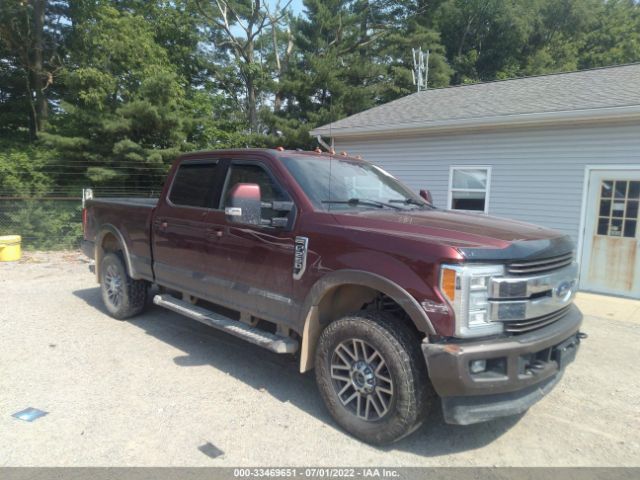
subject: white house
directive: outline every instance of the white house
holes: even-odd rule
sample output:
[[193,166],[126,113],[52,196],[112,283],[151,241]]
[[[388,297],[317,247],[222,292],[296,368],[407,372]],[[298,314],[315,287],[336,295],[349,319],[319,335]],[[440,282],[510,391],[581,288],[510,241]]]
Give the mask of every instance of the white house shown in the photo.
[[318,128],[311,133],[334,141],[336,150],[358,155],[381,166],[413,188],[430,190],[437,207],[477,211],[482,214],[506,217],[550,227],[570,235],[577,244],[576,255],[581,264],[581,289],[640,298],[640,228],[638,221],[640,194],[640,63],[578,72],[548,75],[423,91]]

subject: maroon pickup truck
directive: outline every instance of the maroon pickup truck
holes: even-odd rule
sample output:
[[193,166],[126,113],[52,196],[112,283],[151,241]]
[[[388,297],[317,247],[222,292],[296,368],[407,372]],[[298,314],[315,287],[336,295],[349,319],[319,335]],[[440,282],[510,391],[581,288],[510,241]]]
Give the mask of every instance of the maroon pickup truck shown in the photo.
[[536,226],[482,215],[440,210],[380,168],[357,158],[309,152],[250,149],[192,153],[182,156],[173,165],[159,200],[89,198],[85,203],[83,251],[92,259],[106,309],[118,320],[143,312],[151,285],[157,285],[154,303],[278,353],[299,355],[301,373],[314,368],[319,392],[335,421],[353,435],[369,443],[384,444],[398,440],[421,425],[440,400],[447,423],[469,424],[524,412],[558,383],[567,364],[574,360],[580,341],[581,314],[573,303],[578,272],[571,240],[559,233]]

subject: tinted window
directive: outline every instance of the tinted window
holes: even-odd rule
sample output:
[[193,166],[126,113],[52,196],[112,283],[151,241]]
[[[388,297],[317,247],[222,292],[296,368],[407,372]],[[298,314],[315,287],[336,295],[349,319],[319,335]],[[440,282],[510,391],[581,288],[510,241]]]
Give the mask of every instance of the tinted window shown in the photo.
[[215,182],[217,163],[184,163],[179,168],[170,193],[170,201],[176,205],[208,208],[213,208],[213,190]]
[[[231,165],[229,171],[225,188],[223,207],[228,206],[230,193],[235,185],[239,183],[250,183],[259,185],[261,192],[261,198],[262,202],[282,201],[290,200],[287,196],[272,179],[265,169],[256,164],[237,164]],[[283,216],[282,213],[277,214],[274,210],[267,208],[262,208],[262,218],[266,219],[270,219],[276,216]]]

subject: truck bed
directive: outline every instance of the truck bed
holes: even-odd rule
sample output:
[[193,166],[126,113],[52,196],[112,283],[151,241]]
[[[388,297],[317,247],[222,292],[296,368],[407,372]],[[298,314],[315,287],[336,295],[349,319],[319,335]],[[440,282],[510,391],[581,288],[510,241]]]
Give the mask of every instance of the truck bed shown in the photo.
[[152,213],[158,202],[158,198],[112,197],[107,198],[97,198],[86,200],[85,205],[87,212],[86,240],[90,242],[103,242],[104,238],[96,238],[99,228],[108,231],[111,225],[115,238],[120,234],[119,242],[128,249],[128,255],[132,277],[153,281],[151,242],[151,223]]

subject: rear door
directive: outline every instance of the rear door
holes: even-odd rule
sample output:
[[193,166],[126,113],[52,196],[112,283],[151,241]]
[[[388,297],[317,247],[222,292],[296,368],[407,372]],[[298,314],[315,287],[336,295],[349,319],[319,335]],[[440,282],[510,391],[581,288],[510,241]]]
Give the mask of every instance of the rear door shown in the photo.
[[207,257],[206,263],[207,275],[210,280],[226,287],[224,303],[233,308],[251,312],[254,316],[273,321],[288,323],[293,311],[292,290],[293,281],[292,274],[293,268],[294,234],[292,228],[295,212],[277,212],[269,208],[262,208],[262,219],[270,219],[275,216],[282,217],[290,217],[289,228],[279,228],[268,226],[241,225],[228,222],[223,210],[227,204],[229,193],[237,183],[255,183],[261,187],[262,202],[283,201],[292,201],[291,197],[270,170],[267,164],[259,160],[231,160],[222,191],[219,210],[210,216],[211,222],[210,227],[217,239],[215,248]]
[[204,294],[201,280],[205,273],[204,263],[207,255],[211,255],[213,244],[207,216],[219,202],[219,184],[222,180],[220,173],[224,167],[219,159],[204,159],[202,160],[185,160],[179,166],[166,197],[161,199],[154,215],[152,226],[154,269],[155,276],[159,284],[181,291],[185,291],[195,295]]
[[640,255],[638,251],[640,235],[639,215],[640,191],[640,170],[593,170],[590,175],[586,213],[581,275],[581,287],[586,290],[632,297],[640,299]]

